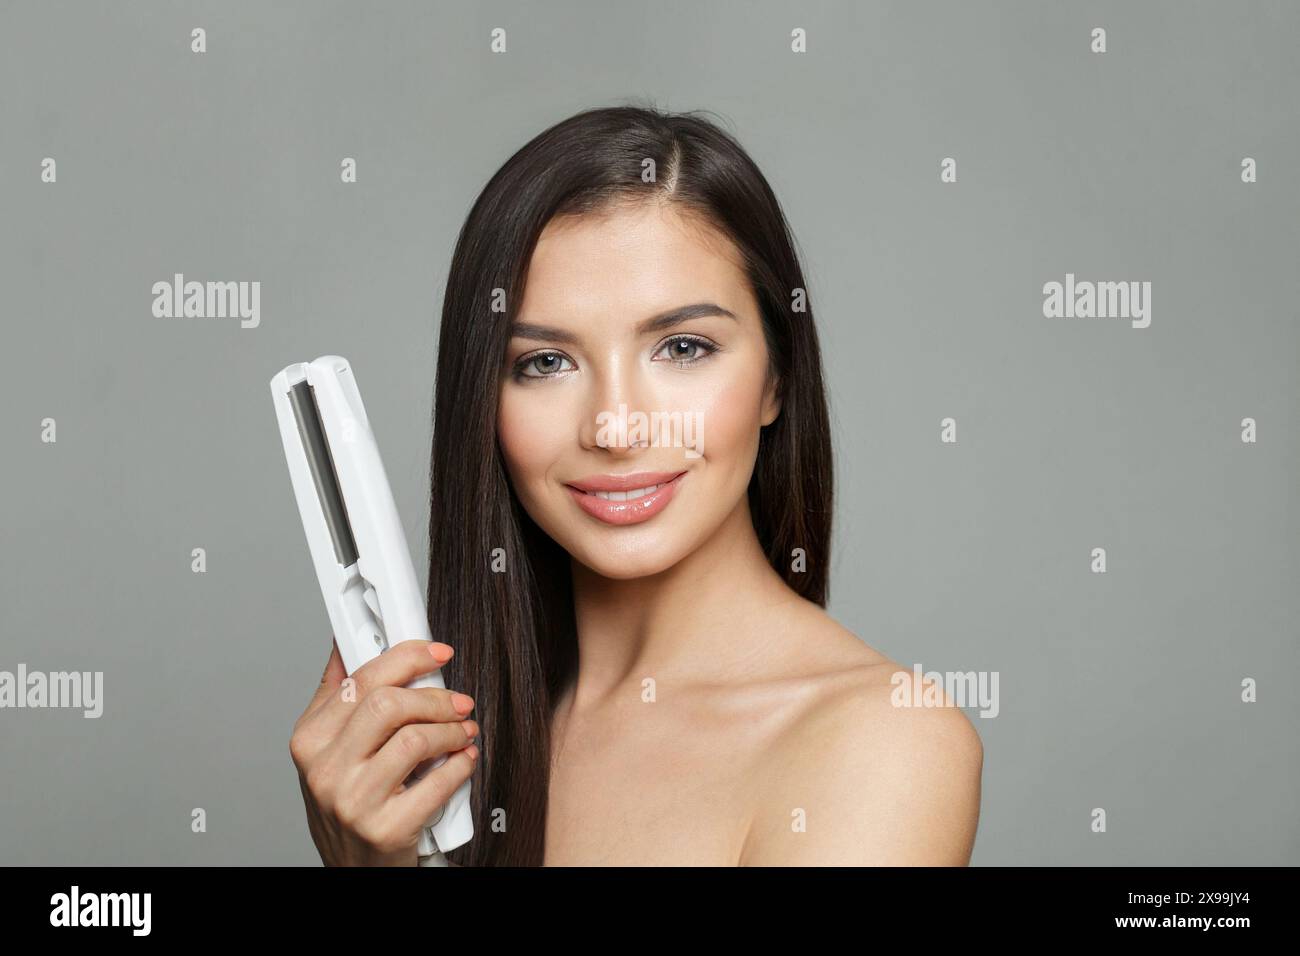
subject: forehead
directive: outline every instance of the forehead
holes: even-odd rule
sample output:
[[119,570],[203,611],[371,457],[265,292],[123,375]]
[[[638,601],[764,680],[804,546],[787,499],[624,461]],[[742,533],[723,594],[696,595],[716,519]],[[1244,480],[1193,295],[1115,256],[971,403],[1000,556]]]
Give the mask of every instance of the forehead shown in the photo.
[[552,220],[542,232],[530,263],[520,318],[560,325],[572,320],[615,320],[630,323],[686,303],[708,298],[737,312],[748,308],[751,295],[739,251],[724,233],[671,203],[645,202],[615,206],[598,213]]

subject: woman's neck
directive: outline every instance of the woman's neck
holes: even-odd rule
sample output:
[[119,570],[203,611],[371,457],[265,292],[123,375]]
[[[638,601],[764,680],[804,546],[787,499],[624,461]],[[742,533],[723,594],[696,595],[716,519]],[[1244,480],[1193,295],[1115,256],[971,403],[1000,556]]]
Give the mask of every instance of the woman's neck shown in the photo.
[[585,712],[617,694],[639,692],[642,680],[653,677],[657,684],[727,682],[771,672],[772,648],[781,642],[781,635],[759,625],[773,607],[801,600],[768,563],[753,527],[746,497],[713,536],[698,549],[672,567],[656,575],[627,580],[606,579],[574,561],[573,575],[579,663],[576,681],[565,695],[568,709]]

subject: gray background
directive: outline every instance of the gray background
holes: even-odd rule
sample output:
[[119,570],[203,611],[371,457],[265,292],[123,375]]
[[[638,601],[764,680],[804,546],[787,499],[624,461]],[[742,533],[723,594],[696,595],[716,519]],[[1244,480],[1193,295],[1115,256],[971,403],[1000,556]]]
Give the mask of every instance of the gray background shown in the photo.
[[[316,864],[286,743],[328,655],[329,631],[288,481],[267,382],[285,364],[335,352],[353,360],[422,578],[436,321],[455,237],[478,190],[508,155],[543,128],[584,108],[647,99],[664,108],[716,110],[770,178],[797,235],[826,352],[840,481],[830,612],[865,640],[906,665],[1000,672],[1001,715],[975,721],[987,754],[975,864],[1300,864],[1297,812],[1297,399],[1300,196],[1296,4],[783,3],[18,3],[0,2],[0,283],[3,311],[0,669],[104,671],[105,715],[90,721],[75,710],[0,710],[0,861],[12,864]],[[1044,319],[1041,286],[1069,271],[1080,279],[1152,281],[1152,326],[1140,331],[1121,319]],[[194,280],[262,281],[261,327],[241,330],[237,319],[154,319],[150,286],[177,271]],[[1089,53],[1091,27],[1107,27],[1109,53]],[[339,183],[341,157],[358,159],[359,183]],[[939,443],[942,417],[958,419],[958,445]],[[494,26],[508,29],[508,54],[487,52]],[[944,156],[958,159],[957,185],[937,181]],[[1242,677],[1259,680],[1259,703],[1239,702]],[[1108,548],[1108,574],[1088,570],[1094,546]],[[1258,160],[1259,183],[1240,182],[1241,157]],[[208,29],[208,53],[189,52],[192,27]],[[788,52],[793,27],[808,30],[808,53]],[[1258,419],[1259,444],[1239,440],[1244,416]],[[1108,833],[1090,832],[1091,808],[1107,808]],[[190,833],[191,808],[206,808],[208,833]],[[39,181],[44,156],[57,159],[58,184]],[[193,547],[207,548],[208,572],[190,572]],[[40,443],[44,417],[57,419],[57,444]]]

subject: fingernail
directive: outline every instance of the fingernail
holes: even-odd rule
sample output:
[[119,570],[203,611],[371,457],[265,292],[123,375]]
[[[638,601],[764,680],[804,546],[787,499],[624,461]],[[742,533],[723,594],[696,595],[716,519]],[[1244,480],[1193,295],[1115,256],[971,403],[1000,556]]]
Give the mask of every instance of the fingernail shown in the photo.
[[477,759],[479,752],[477,745],[471,744],[463,750],[472,759]]
[[439,642],[431,642],[429,649],[434,658],[441,663],[444,663],[452,657],[454,652],[452,646]]
[[455,710],[461,714],[466,714],[473,708],[474,703],[471,697],[460,693],[454,693],[452,696],[452,703]]
[[466,734],[467,738],[472,739],[476,736],[478,729],[475,721],[469,720],[461,721],[461,725]]

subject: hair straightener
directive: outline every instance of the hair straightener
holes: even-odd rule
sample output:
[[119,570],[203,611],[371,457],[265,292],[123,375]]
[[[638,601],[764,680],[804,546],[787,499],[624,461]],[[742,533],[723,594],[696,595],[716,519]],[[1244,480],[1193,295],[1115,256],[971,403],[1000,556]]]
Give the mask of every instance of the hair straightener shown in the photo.
[[[343,664],[349,675],[393,644],[414,639],[432,641],[425,607],[384,467],[348,360],[337,356],[324,356],[312,362],[291,364],[274,376],[270,383],[291,480],[322,594]],[[446,866],[445,852],[467,843],[474,836],[469,797],[471,781],[467,778],[420,833],[419,866]],[[446,688],[439,669],[415,679],[405,686]],[[427,768],[431,770],[447,761],[444,753]]]

